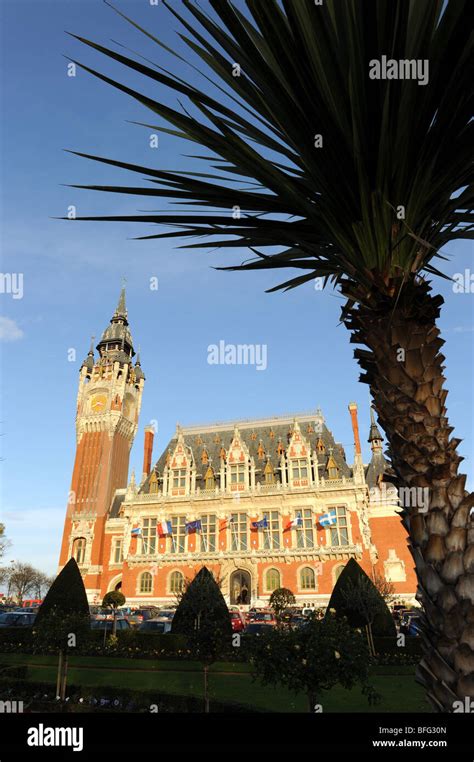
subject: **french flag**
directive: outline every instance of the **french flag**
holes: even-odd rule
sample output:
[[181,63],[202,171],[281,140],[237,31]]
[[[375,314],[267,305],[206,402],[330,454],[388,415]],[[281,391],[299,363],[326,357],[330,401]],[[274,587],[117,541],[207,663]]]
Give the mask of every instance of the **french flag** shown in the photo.
[[161,536],[165,536],[171,534],[172,534],[172,526],[171,521],[163,521],[157,523],[157,530],[159,535]]
[[131,536],[134,537],[138,537],[141,535],[141,531],[140,527],[133,527],[131,531]]
[[303,521],[301,516],[297,516],[296,518],[289,521],[285,528],[285,530],[287,530],[293,528],[300,527],[303,525]]

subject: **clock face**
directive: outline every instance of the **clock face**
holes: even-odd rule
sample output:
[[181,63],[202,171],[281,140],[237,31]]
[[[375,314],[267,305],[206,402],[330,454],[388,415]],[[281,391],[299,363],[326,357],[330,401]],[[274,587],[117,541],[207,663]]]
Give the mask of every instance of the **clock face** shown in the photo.
[[92,397],[91,404],[91,408],[94,413],[99,413],[104,411],[106,407],[107,397],[103,394],[97,394]]

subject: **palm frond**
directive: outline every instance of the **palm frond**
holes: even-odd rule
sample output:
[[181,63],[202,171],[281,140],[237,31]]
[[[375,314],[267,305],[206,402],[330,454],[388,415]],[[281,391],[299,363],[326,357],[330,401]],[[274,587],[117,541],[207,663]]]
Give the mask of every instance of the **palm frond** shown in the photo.
[[[164,198],[180,205],[188,214],[152,213],[77,218],[165,225],[166,231],[140,238],[200,237],[191,247],[246,247],[260,252],[255,259],[223,269],[244,270],[292,267],[309,271],[281,284],[281,288],[292,288],[317,276],[338,283],[342,277],[364,290],[374,283],[389,290],[391,281],[419,273],[442,275],[432,262],[449,241],[473,237],[473,94],[471,81],[473,38],[468,21],[468,0],[327,0],[319,7],[311,0],[246,0],[245,7],[230,0],[209,0],[210,14],[188,0],[183,0],[179,11],[164,0],[164,7],[183,24],[181,37],[190,52],[188,64],[205,76],[206,88],[188,84],[185,78],[140,56],[130,56],[83,37],[73,36],[85,46],[144,77],[146,95],[76,60],[86,72],[138,101],[166,123],[153,127],[206,148],[205,172],[166,171],[84,153],[77,155],[144,175],[147,185],[75,185],[96,191]],[[429,61],[429,82],[423,86],[413,79],[370,79],[369,64],[383,55],[399,60]],[[182,64],[186,60],[118,10],[117,13]],[[162,103],[163,89],[174,91],[182,105],[178,110]],[[285,251],[262,256],[262,247],[282,247]],[[234,208],[240,209],[240,219],[234,219]],[[323,137],[319,148],[315,136]],[[209,211],[197,216],[196,209]]]

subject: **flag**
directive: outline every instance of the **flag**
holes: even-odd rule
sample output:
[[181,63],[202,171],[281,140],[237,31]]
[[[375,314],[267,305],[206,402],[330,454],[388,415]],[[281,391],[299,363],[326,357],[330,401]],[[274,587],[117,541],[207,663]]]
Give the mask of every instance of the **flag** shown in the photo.
[[268,522],[267,517],[264,517],[263,519],[259,521],[255,521],[251,522],[251,525],[252,529],[267,528],[268,526]]
[[157,530],[159,535],[162,536],[172,534],[172,526],[171,521],[162,521],[157,523]]
[[202,529],[201,520],[196,520],[194,521],[186,522],[185,527],[186,533],[189,534],[190,532],[194,532]]
[[133,537],[137,537],[141,535],[141,531],[140,527],[136,527],[131,529],[131,536]]
[[295,519],[288,521],[290,522],[286,525],[285,530],[286,530],[297,527],[302,527],[303,525],[303,520],[301,516],[297,516]]
[[234,524],[234,520],[232,516],[230,516],[223,519],[220,525],[220,531],[226,529],[228,525]]
[[319,524],[324,527],[333,524],[337,523],[336,511],[334,510],[321,515],[320,514],[318,521]]

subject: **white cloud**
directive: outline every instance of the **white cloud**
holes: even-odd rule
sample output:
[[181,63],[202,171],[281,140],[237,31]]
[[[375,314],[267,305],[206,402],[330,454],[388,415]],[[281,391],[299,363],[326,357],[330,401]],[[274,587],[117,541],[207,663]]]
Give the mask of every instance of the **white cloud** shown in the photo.
[[453,332],[458,333],[473,332],[474,330],[474,326],[458,326],[453,328]]
[[6,317],[0,316],[0,341],[15,341],[23,338],[24,334],[23,330],[19,327],[15,321],[11,319]]

